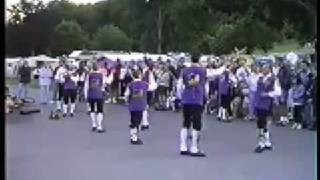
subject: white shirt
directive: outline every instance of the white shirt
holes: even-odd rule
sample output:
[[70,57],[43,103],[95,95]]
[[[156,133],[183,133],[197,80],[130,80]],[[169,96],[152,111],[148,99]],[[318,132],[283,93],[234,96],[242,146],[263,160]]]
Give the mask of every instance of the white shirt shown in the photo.
[[259,75],[254,73],[250,73],[248,78],[247,81],[247,82],[249,86],[249,88],[251,92],[255,92],[257,89],[257,82],[259,78]]
[[236,78],[240,81],[245,80],[247,78],[248,74],[245,68],[246,67],[241,67],[237,69],[236,74]]
[[42,85],[50,85],[51,83],[52,72],[50,68],[45,68],[43,67],[39,69],[39,83],[40,87]]
[[79,76],[79,81],[84,82],[86,78],[86,74],[88,73],[84,72],[80,75]]
[[65,80],[64,75],[66,71],[67,70],[63,67],[59,67],[54,78],[54,79],[60,83],[64,83]]

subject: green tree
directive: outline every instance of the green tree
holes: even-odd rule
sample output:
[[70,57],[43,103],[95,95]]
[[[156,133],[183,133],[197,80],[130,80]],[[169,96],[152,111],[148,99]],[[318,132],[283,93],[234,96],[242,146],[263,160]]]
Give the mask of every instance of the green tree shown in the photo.
[[55,34],[54,53],[57,54],[68,54],[77,49],[83,49],[87,47],[88,43],[88,33],[83,30],[77,22],[73,21],[67,21],[63,20],[61,23],[56,26],[55,30]]
[[115,26],[111,25],[106,25],[100,28],[99,28],[97,32],[95,33],[93,37],[93,41],[92,45],[94,49],[103,50],[131,50],[132,40],[129,38],[127,36],[122,30]]

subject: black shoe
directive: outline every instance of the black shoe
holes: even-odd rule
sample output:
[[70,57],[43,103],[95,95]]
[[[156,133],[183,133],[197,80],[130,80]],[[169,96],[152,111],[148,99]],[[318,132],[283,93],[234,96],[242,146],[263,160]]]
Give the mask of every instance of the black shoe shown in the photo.
[[143,131],[149,129],[149,125],[145,125],[141,126],[141,131]]
[[222,121],[226,123],[231,123],[233,121],[230,119],[226,119]]
[[207,155],[199,150],[198,152],[194,153],[190,152],[189,155],[195,157],[204,157]]
[[96,127],[92,127],[91,131],[94,132],[98,129]]
[[140,140],[142,139],[138,139],[137,141],[133,141],[132,138],[130,141],[132,145],[142,145],[144,143]]
[[74,114],[72,113],[71,112],[70,117],[74,117]]
[[287,125],[285,122],[283,122],[279,124],[279,126],[284,127]]
[[56,113],[57,112],[58,113],[62,112],[61,109],[57,109]]
[[180,151],[180,155],[189,155],[191,153],[188,151]]
[[264,147],[258,146],[254,151],[257,153],[261,153],[266,149]]
[[306,129],[307,127],[306,123],[305,125],[304,123],[302,126],[303,129]]
[[105,131],[105,129],[99,129],[98,128],[97,133],[104,133]]
[[218,119],[216,120],[221,121],[221,118],[219,117],[216,118]]
[[273,150],[273,147],[271,146],[266,146],[265,149],[271,151]]
[[310,128],[308,129],[311,131],[316,131],[316,126],[314,125]]
[[68,115],[64,113],[62,116],[65,117]]

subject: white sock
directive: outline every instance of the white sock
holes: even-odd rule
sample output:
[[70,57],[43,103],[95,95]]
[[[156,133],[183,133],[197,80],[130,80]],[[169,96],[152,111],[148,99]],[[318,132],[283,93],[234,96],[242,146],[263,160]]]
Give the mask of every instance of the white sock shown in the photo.
[[282,116],[280,116],[280,122],[284,122],[284,117]]
[[104,128],[102,128],[103,114],[102,113],[98,113],[97,116],[97,126],[98,124],[97,128],[98,130],[102,130]]
[[63,113],[66,114],[67,114],[68,105],[67,104],[63,104]]
[[259,146],[263,148],[265,147],[264,136],[264,134],[263,129],[259,129],[257,130],[258,140],[258,146]]
[[225,120],[226,120],[226,109],[224,108],[222,108],[222,119]]
[[265,144],[264,142],[265,146],[270,147],[271,146],[270,135],[269,131],[265,132],[264,131]]
[[57,100],[59,101],[56,101],[57,110],[61,110],[61,101]]
[[135,128],[130,128],[130,137],[132,141],[137,141],[138,139],[137,133],[138,133],[136,126]]
[[91,107],[89,103],[87,103],[87,109],[89,113],[91,111]]
[[198,145],[199,131],[197,131],[193,129],[192,132],[192,137],[191,150],[190,148],[191,153],[196,153],[200,150],[198,150]]
[[180,151],[185,151],[189,150],[187,148],[187,143],[188,129],[186,128],[182,128],[180,132]]
[[221,118],[222,116],[222,107],[219,107],[218,112],[218,116],[216,117]]
[[149,125],[148,118],[148,111],[146,110],[144,110],[143,113],[141,125],[144,126],[148,126]]
[[97,127],[96,113],[92,112],[91,111],[90,115],[92,122],[92,127]]
[[74,114],[75,107],[75,103],[71,103],[70,109],[70,113],[73,114]]

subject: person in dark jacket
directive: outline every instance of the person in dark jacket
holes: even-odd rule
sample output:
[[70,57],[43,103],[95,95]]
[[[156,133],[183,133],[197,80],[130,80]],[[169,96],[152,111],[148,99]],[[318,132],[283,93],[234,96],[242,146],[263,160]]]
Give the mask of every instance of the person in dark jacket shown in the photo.
[[119,90],[120,92],[120,75],[122,66],[121,63],[120,59],[117,59],[117,62],[114,68],[113,80],[111,84],[112,98],[113,99],[111,99],[113,103],[116,103],[119,97],[120,93]]
[[297,73],[297,78],[300,79],[305,88],[305,94],[306,102],[304,106],[303,117],[302,125],[304,129],[311,125],[312,118],[311,113],[311,92],[313,80],[313,75],[310,70],[309,63],[306,61],[302,61],[301,64],[301,71]]
[[19,68],[18,73],[19,84],[17,94],[17,98],[22,101],[25,101],[25,99],[27,96],[27,94],[30,82],[31,82],[31,68],[29,66],[27,61],[24,61],[22,66]]
[[279,103],[280,111],[280,119],[277,123],[280,125],[284,126],[289,123],[288,117],[287,116],[288,112],[287,103],[288,96],[288,92],[290,88],[291,80],[292,72],[291,74],[291,69],[289,61],[283,61],[285,62],[281,62],[279,70],[277,78],[278,77],[282,92]]
[[302,118],[303,110],[305,102],[305,88],[300,79],[298,78],[297,77],[296,82],[292,89],[292,96],[294,108],[293,115],[294,119],[294,123],[292,127],[290,128],[300,130],[302,127]]

